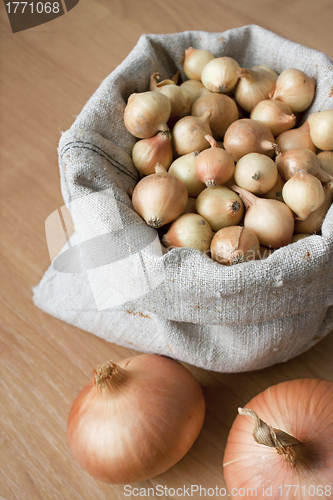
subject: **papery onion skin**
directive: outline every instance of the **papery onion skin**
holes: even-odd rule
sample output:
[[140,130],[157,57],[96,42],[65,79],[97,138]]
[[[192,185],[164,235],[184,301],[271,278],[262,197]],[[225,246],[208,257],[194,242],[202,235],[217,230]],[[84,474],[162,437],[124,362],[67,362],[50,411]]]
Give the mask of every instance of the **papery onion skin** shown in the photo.
[[276,183],[271,190],[267,191],[264,196],[265,198],[270,199],[275,199],[279,201],[283,202],[282,191],[285,182],[281,175],[279,174],[278,173],[278,178]]
[[168,171],[171,174],[175,176],[182,181],[186,188],[188,192],[188,197],[196,197],[205,189],[205,185],[198,177],[196,173],[195,162],[198,152],[193,152],[181,156],[172,162]]
[[227,129],[232,123],[238,119],[239,115],[238,109],[235,101],[225,94],[214,93],[204,88],[200,93],[199,97],[192,106],[191,113],[194,116],[202,116],[209,108],[211,111],[209,122],[213,136],[217,140],[222,139]]
[[321,181],[326,182],[333,180],[331,176],[321,168],[321,162],[317,155],[313,152],[305,148],[295,148],[282,153],[278,153],[275,162],[279,171],[283,178],[287,181],[296,173],[301,171],[305,171],[321,180]]
[[268,99],[269,93],[275,91],[276,79],[272,74],[266,70],[261,68],[256,67],[254,68],[239,68],[237,72],[239,78],[235,90],[235,98],[237,103],[247,112],[251,112],[256,105],[261,101]]
[[199,153],[195,159],[195,167],[198,178],[208,187],[212,187],[223,184],[229,180],[234,173],[235,164],[230,154],[222,148],[218,147],[216,142],[212,136],[206,134],[205,138],[210,143],[211,147]]
[[267,192],[274,187],[278,179],[278,171],[274,161],[267,156],[259,153],[249,153],[241,158],[237,163],[235,168],[234,177],[237,185],[255,194],[262,194]]
[[145,480],[154,477],[170,468],[182,458],[192,446],[202,427],[205,411],[205,403],[200,386],[191,373],[176,361],[166,357],[153,354],[143,354],[138,356],[120,361],[117,365],[109,364],[115,371],[103,388],[95,383],[95,377],[84,387],[75,400],[68,417],[67,434],[69,445],[74,457],[85,471],[97,479],[113,484],[127,484]]
[[238,79],[237,70],[239,69],[239,65],[237,61],[230,57],[226,56],[215,58],[208,62],[203,69],[201,75],[201,81],[206,88],[212,92],[226,93],[234,88]]
[[199,195],[196,200],[196,212],[206,219],[210,225],[213,231],[217,231],[223,227],[226,227],[239,224],[244,214],[244,206],[239,196],[229,189],[223,186],[217,186],[215,187],[205,188]]
[[209,109],[200,117],[190,116],[184,117],[177,121],[173,129],[173,137],[175,149],[178,155],[183,155],[197,151],[201,151],[209,147],[209,143],[206,141],[205,136],[207,134],[211,135],[212,134],[209,122],[211,112]]
[[269,98],[280,100],[288,105],[294,113],[305,111],[311,104],[314,98],[316,86],[316,82],[314,78],[309,76],[302,71],[294,68],[288,68],[280,73],[276,82],[276,90],[270,94]]
[[141,179],[137,184],[134,189],[132,197],[132,201],[134,209],[146,222],[150,226],[156,229],[168,223],[173,221],[182,214],[186,206],[188,198],[187,190],[184,184],[176,177],[170,174],[161,166],[157,165],[155,168],[156,172]]
[[259,444],[253,439],[253,420],[247,416],[237,415],[230,431],[225,449],[223,462],[224,476],[232,500],[239,498],[234,493],[249,488],[257,489],[252,491],[256,500],[265,500],[269,498],[276,500],[286,497],[288,485],[291,485],[289,496],[296,500],[308,500],[312,498],[321,498],[316,489],[320,484],[325,492],[325,485],[329,485],[328,494],[322,498],[332,498],[333,468],[333,381],[318,379],[298,379],[277,384],[267,389],[252,399],[245,407],[255,411],[262,420],[272,427],[283,430],[301,442],[310,454],[310,467],[293,467],[282,455],[278,454],[275,448]]
[[317,148],[324,150],[333,150],[333,109],[322,111],[316,113],[310,114],[308,119],[310,130],[310,135],[313,142]]
[[139,172],[144,175],[149,175],[155,173],[155,167],[157,163],[161,164],[167,170],[171,164],[173,159],[173,154],[171,142],[171,131],[163,131],[150,138],[146,139],[142,139],[136,142],[132,150],[132,159],[135,166]]
[[261,101],[252,109],[250,117],[253,119],[261,121],[269,127],[274,137],[278,136],[284,132],[294,127],[296,123],[296,116],[292,112],[288,105],[278,100],[267,99]]
[[204,49],[197,49],[190,47],[185,50],[185,55],[183,65],[184,72],[188,79],[200,80],[202,71],[206,64],[211,60],[216,57],[209,51]]
[[194,79],[189,79],[191,80],[187,80],[180,85],[180,86],[188,95],[190,100],[191,106],[192,107],[195,101],[200,97],[200,92],[202,88],[203,90],[203,86],[202,82],[199,81]]
[[323,203],[316,210],[312,212],[303,220],[295,220],[295,233],[304,233],[319,234],[321,230],[322,224],[326,216],[326,215],[332,204],[333,198],[333,182],[330,182],[323,187],[324,193],[325,198]]
[[301,171],[294,174],[285,184],[282,190],[282,194],[284,201],[295,214],[296,214],[297,218],[304,221],[310,214],[320,208],[325,200],[325,193],[322,185],[319,179],[304,171]]
[[326,172],[333,176],[333,151],[323,151],[319,153],[318,152],[317,156],[320,160],[321,164],[321,168]]
[[152,137],[159,131],[168,130],[167,122],[169,119],[171,111],[171,104],[169,100],[165,95],[152,91],[145,92],[131,94],[124,111],[124,124],[128,131],[134,136],[141,139]]
[[237,192],[244,203],[246,207],[246,211],[244,219],[244,226],[250,228],[257,236],[261,245],[271,248],[277,249],[286,245],[290,244],[294,230],[294,217],[292,211],[285,203],[272,199],[259,198],[248,191],[233,185],[233,190]]
[[224,265],[233,265],[254,260],[257,258],[260,245],[257,237],[253,231],[242,226],[232,226],[220,229],[214,236],[211,243],[211,256],[213,260]]
[[236,162],[243,156],[249,153],[256,152],[272,157],[275,149],[274,137],[267,125],[256,120],[244,118],[232,123],[228,128],[224,137],[224,147],[231,155]]
[[276,137],[275,141],[279,148],[282,153],[288,150],[296,148],[307,148],[316,154],[316,147],[313,143],[310,134],[310,129],[309,124],[307,119],[302,126],[297,128],[288,130],[282,133]]
[[166,234],[163,236],[162,241],[165,247],[172,248],[184,247],[197,249],[207,254],[214,234],[208,222],[201,216],[197,214],[189,213],[183,215],[174,221]]

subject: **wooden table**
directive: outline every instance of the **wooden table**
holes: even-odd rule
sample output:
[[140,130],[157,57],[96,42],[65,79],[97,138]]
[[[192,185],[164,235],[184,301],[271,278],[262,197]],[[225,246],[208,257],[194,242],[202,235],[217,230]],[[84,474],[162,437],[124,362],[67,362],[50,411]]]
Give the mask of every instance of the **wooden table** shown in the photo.
[[[61,131],[67,130],[85,103],[104,78],[126,57],[143,33],[171,33],[190,29],[220,32],[230,28],[250,24],[258,24],[292,40],[324,52],[333,59],[332,27],[333,5],[331,0],[296,0],[292,2],[272,0],[236,0],[229,2],[222,0],[170,0],[164,3],[153,0],[81,0],[77,6],[65,15],[44,25],[12,34],[3,4],[0,8],[1,72],[1,196],[2,208],[1,227],[2,247],[1,270],[1,328],[0,347],[1,393],[0,496],[8,500],[86,499],[91,500],[135,498],[126,496],[123,486],[112,486],[94,480],[84,473],[72,458],[66,442],[66,421],[73,399],[90,377],[94,366],[107,359],[117,360],[130,356],[134,351],[111,344],[49,316],[35,307],[32,302],[32,287],[38,283],[50,262],[45,238],[44,225],[46,218],[63,204],[60,189],[56,150]],[[288,362],[261,371],[239,374],[218,374],[190,367],[202,385],[207,405],[206,421],[200,435],[190,452],[173,468],[156,478],[136,486],[148,488],[162,485],[170,488],[197,485],[207,488],[223,488],[222,459],[226,438],[239,406],[270,385],[286,380],[302,377],[321,377],[333,380],[332,360],[333,338],[332,333],[308,352]],[[170,492],[158,498],[171,498]]]

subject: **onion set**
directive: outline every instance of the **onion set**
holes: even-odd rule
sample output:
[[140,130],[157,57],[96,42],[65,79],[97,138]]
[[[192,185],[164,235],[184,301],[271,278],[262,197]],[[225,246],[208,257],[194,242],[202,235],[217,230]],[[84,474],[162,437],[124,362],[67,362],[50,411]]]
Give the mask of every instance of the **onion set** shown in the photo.
[[188,194],[185,185],[176,177],[168,173],[163,166],[157,165],[155,168],[156,173],[147,176],[141,179],[137,184],[134,189],[132,197],[132,201],[134,209],[146,222],[150,226],[156,229],[168,223],[173,221],[182,214],[186,206],[188,198]]
[[216,232],[212,240],[210,249],[213,260],[224,265],[233,265],[257,259],[258,251],[260,246],[258,238],[252,230],[248,228],[240,226],[232,226],[223,228]]

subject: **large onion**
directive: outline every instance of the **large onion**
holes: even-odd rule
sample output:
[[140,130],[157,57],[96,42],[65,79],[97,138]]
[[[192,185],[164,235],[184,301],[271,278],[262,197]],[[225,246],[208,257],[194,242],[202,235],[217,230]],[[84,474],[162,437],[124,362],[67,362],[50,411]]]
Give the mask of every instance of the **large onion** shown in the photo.
[[132,483],[149,479],[167,470],[181,459],[189,450],[200,432],[204,420],[205,406],[203,395],[199,384],[190,372],[177,362],[169,358],[152,354],[144,354],[123,360],[117,365],[111,362],[99,366],[94,372],[94,377],[83,389],[74,401],[68,417],[67,435],[70,448],[75,458],[84,470],[97,479],[113,484]]
[[224,476],[232,499],[245,498],[255,498],[259,500],[288,498],[298,500],[305,500],[325,498],[332,498],[333,470],[333,382],[328,380],[310,379],[300,379],[281,383],[267,389],[255,397],[246,405],[246,409],[240,409],[231,429],[226,446],[223,460]]

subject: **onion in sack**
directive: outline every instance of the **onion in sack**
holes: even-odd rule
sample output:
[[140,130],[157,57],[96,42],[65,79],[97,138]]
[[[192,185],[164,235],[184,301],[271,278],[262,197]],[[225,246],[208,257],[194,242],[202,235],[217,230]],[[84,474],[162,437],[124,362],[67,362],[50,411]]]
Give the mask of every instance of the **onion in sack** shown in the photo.
[[188,199],[188,193],[184,184],[176,177],[168,173],[163,166],[157,164],[155,168],[155,173],[142,178],[137,184],[133,190],[132,201],[134,209],[146,222],[150,226],[156,229],[168,223],[173,221],[182,214],[185,209]]
[[302,500],[332,498],[333,478],[333,381],[318,379],[298,379],[277,384],[267,389],[252,399],[244,409],[240,408],[229,434],[225,450],[223,463],[225,480],[232,499],[240,498],[243,492],[242,498],[255,498],[259,500],[279,500],[283,498]]
[[111,362],[100,365],[94,372],[94,376],[82,390],[74,401],[68,417],[67,435],[70,448],[74,457],[85,471],[95,478],[113,484],[121,484],[132,483],[149,479],[167,470],[179,461],[189,450],[198,436],[204,421],[205,403],[200,386],[192,374],[178,362],[166,357],[153,354],[144,354],[120,361],[117,365]]

